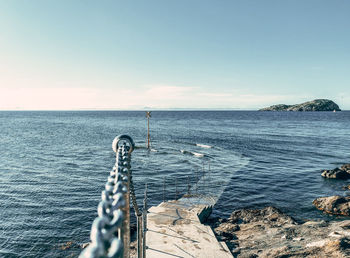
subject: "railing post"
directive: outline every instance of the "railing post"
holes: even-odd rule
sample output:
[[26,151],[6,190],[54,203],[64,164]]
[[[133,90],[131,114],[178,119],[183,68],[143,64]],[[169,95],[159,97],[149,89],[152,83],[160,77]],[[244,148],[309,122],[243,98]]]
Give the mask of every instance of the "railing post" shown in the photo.
[[190,178],[188,175],[188,181],[187,179],[188,183],[188,188],[187,186],[188,190],[187,188],[188,192],[187,194],[190,195],[191,193],[190,188],[191,190],[190,182]]
[[163,202],[165,202],[165,194],[166,188],[165,190],[166,186],[166,180],[164,176],[163,183]]
[[146,182],[145,189],[144,199],[143,216],[143,249],[143,258],[146,258],[146,247],[147,249],[146,242],[147,224],[147,208],[148,210],[147,203],[147,184]]
[[196,186],[196,195],[198,195],[198,190],[200,177],[199,176],[199,172],[196,168],[196,183],[197,181]]
[[142,218],[142,214],[138,214],[140,215],[137,215],[137,256],[138,258],[142,258],[143,252],[142,248],[143,246],[143,227]]
[[177,184],[177,177],[175,177],[175,200],[177,200],[178,193]]

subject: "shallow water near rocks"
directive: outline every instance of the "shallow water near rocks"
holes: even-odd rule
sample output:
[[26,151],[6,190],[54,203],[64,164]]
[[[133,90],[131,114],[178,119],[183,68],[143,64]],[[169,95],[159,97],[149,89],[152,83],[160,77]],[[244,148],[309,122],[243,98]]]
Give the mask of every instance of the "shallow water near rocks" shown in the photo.
[[346,195],[348,191],[341,189],[348,181],[323,179],[320,175],[322,169],[330,169],[350,161],[350,112],[271,112],[237,111],[158,111],[152,112],[151,125],[152,151],[146,150],[146,123],[145,112],[127,111],[29,112],[0,112],[0,196],[1,200],[0,257],[48,257],[77,256],[80,252],[79,247],[64,248],[66,243],[71,241],[76,244],[88,242],[91,223],[97,214],[96,209],[100,196],[108,175],[115,162],[115,155],[112,150],[111,143],[116,135],[126,133],[133,137],[137,147],[132,154],[132,168],[138,202],[142,203],[144,186],[147,182],[149,205],[156,205],[165,199],[173,199],[187,193],[209,195],[216,201],[213,216],[228,216],[233,210],[241,208],[260,208],[271,205],[300,220],[323,219],[335,219],[321,213],[312,206],[312,201],[318,197],[338,194]]

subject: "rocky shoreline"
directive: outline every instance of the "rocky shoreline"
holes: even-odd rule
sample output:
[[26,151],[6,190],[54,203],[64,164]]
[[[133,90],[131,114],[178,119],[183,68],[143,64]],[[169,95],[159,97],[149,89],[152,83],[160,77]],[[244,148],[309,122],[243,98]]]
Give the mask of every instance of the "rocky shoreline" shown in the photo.
[[265,258],[270,257],[350,257],[350,220],[328,222],[324,221],[310,221],[303,223],[299,223],[294,219],[274,207],[267,207],[263,209],[245,209],[234,211],[228,219],[210,219],[208,222],[212,227],[218,239],[226,242],[234,257],[250,258],[257,257]]
[[[350,257],[350,196],[336,196],[322,197],[317,198],[312,202],[316,208],[328,214],[341,216],[346,220],[338,221],[310,221],[303,223],[297,221],[276,208],[271,206],[261,209],[244,209],[233,211],[228,219],[216,218],[209,218],[208,223],[213,229],[219,241],[225,241],[227,245],[230,249],[234,257],[250,258],[257,257],[267,258],[268,257]],[[329,180],[340,179],[350,179],[350,164],[344,164],[343,166],[330,170],[324,170],[321,175]],[[350,185],[348,185],[345,189],[350,189]]]

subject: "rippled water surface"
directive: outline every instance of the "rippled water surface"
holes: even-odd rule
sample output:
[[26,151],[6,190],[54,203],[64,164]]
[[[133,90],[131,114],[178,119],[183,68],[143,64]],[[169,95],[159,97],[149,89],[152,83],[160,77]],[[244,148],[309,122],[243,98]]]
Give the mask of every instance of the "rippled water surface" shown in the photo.
[[[152,113],[151,123],[152,151],[145,150],[146,134],[146,120],[144,112],[120,112],[114,111],[82,112],[0,112],[0,204],[0,257],[76,257],[80,251],[77,245],[88,241],[91,224],[97,214],[96,208],[108,174],[115,162],[111,144],[116,135],[126,133],[133,137],[138,148],[132,153],[132,165],[138,200],[141,205],[145,181],[148,183],[150,204],[155,205],[166,199],[172,199],[186,193],[190,184],[191,192],[206,193],[217,199],[213,216],[227,216],[235,209],[246,207],[263,207],[271,204],[299,219],[332,219],[316,210],[312,205],[312,200],[317,197],[338,194],[348,194],[341,188],[347,182],[322,179],[320,170],[334,167],[350,161],[350,112],[312,112],[308,113],[236,111],[158,111]],[[64,244],[73,241],[73,247],[63,250]]]

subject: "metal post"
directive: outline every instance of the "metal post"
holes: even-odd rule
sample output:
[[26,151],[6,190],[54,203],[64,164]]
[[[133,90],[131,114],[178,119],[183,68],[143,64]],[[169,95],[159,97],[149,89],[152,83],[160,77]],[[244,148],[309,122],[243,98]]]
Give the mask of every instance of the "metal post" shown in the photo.
[[143,258],[146,258],[146,248],[147,248],[146,244],[146,240],[147,224],[147,208],[148,210],[147,203],[147,184],[146,182],[145,189],[144,205],[143,210],[143,243]]
[[149,150],[150,148],[150,138],[149,123],[149,118],[147,119],[148,133],[147,132],[148,139],[147,137],[148,141],[148,146],[147,144]]
[[143,243],[143,231],[142,214],[139,214],[137,217],[137,256],[138,258],[142,258],[143,250],[142,251]]
[[203,189],[206,189],[206,183],[205,174],[206,176],[205,172],[204,161],[203,162],[202,170],[203,176],[202,175],[203,179]]
[[196,183],[196,194],[198,195],[199,182],[200,178],[199,176],[199,172],[196,168],[197,185]]
[[177,200],[178,191],[177,186],[177,178],[175,178],[175,200]]
[[196,177],[196,195],[198,195],[198,176],[196,172],[195,171]]
[[[125,195],[125,199],[126,203],[124,210],[125,217],[123,222],[122,233],[124,245],[124,252],[123,257],[125,258],[129,258],[130,256],[130,164],[129,159],[130,161],[130,156],[128,153],[127,156],[123,155],[124,157],[126,156],[128,161],[126,166],[127,170],[127,174],[126,187],[127,191]],[[122,148],[122,152],[124,153],[129,151],[125,144],[125,142]],[[125,161],[121,161],[124,166],[123,162]]]
[[208,168],[209,178],[210,180],[211,173],[210,175],[211,170],[210,165],[210,159],[208,162]]
[[163,202],[165,202],[165,191],[166,183],[165,185],[166,181],[164,180],[166,180],[164,176],[163,185]]
[[188,195],[190,195],[190,177],[188,175]]
[[150,149],[150,131],[149,124],[149,120],[151,116],[151,112],[150,111],[146,111],[147,125],[147,148]]

